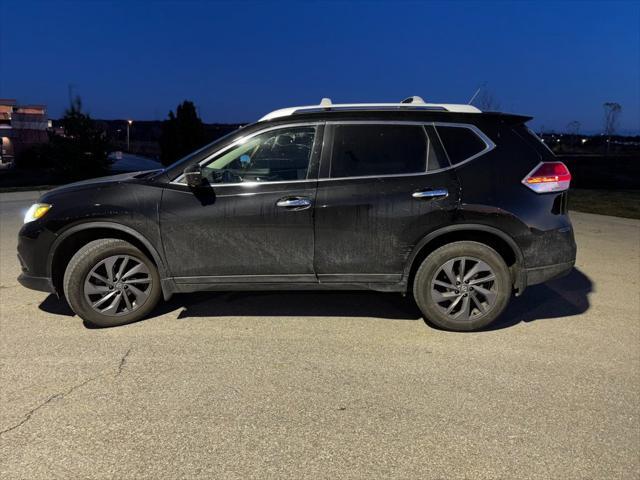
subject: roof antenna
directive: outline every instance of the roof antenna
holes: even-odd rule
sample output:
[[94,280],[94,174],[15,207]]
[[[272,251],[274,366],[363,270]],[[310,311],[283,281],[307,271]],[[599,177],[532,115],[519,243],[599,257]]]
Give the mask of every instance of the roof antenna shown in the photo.
[[482,89],[486,87],[487,82],[483,82],[478,88],[471,98],[468,103],[468,105],[471,105],[474,99],[475,99]]

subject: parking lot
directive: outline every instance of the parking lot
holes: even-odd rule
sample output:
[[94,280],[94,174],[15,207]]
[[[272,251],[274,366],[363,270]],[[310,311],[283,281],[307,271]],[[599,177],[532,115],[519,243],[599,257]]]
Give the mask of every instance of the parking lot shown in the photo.
[[461,334],[439,331],[425,324],[413,303],[399,295],[362,292],[222,293],[179,295],[157,309],[153,318],[116,329],[90,329],[54,296],[25,289],[17,283],[16,236],[24,209],[38,197],[35,193],[0,194],[0,310],[1,354],[0,477],[7,478],[420,478],[639,478],[640,466],[640,221],[573,212],[578,248],[577,268],[567,277],[528,289],[523,297],[515,298],[500,323],[486,332]]

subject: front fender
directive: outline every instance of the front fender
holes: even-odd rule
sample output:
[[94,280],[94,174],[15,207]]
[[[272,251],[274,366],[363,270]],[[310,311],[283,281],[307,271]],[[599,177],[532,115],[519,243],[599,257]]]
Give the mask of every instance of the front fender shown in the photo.
[[165,262],[155,247],[146,237],[136,230],[130,227],[115,222],[103,221],[94,221],[92,222],[84,222],[73,225],[59,233],[50,248],[47,260],[47,275],[50,279],[53,273],[53,262],[58,247],[67,239],[71,236],[79,232],[95,229],[104,229],[122,232],[134,238],[143,244],[147,250],[151,253],[154,261],[158,267],[161,278],[167,277],[167,272]]

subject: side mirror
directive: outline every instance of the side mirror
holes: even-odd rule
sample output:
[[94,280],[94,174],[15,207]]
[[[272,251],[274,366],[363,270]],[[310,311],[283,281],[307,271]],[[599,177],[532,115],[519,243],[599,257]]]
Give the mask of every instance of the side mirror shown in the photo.
[[201,166],[197,163],[184,169],[183,173],[187,184],[191,188],[200,188],[203,184],[203,180]]

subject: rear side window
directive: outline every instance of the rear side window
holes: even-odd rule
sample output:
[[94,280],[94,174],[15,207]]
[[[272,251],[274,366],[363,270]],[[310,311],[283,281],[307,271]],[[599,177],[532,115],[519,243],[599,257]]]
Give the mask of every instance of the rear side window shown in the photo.
[[335,178],[365,176],[375,176],[418,173],[426,171],[427,163],[427,156],[430,149],[429,141],[422,125],[366,124],[339,124],[334,126],[334,134],[330,177]]
[[451,164],[456,164],[464,161],[484,151],[488,146],[472,129],[462,126],[447,126],[437,125],[436,128],[445,150],[448,155]]

